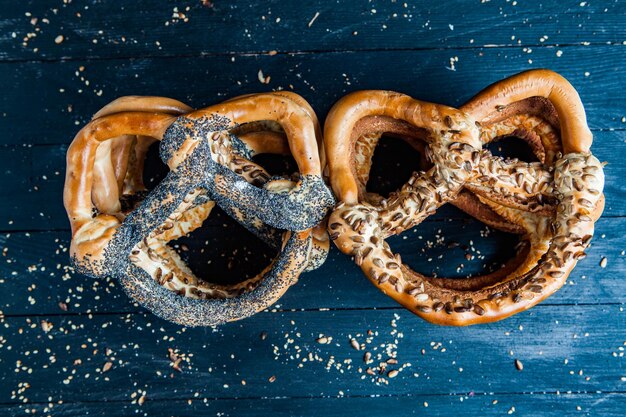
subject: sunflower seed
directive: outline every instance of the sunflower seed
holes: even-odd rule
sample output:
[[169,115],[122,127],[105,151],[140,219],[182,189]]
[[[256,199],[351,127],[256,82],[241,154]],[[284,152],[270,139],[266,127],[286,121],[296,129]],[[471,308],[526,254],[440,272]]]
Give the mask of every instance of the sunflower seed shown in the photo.
[[481,305],[475,304],[473,308],[473,310],[477,315],[481,316],[485,314],[485,310],[480,306]]
[[350,341],[351,346],[356,350],[360,350],[360,346],[356,339],[352,338]]

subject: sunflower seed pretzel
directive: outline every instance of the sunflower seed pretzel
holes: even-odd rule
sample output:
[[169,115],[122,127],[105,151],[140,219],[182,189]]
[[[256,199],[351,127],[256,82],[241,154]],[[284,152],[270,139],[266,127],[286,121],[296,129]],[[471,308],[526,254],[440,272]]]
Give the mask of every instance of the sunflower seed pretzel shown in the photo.
[[[433,323],[452,325],[465,325],[495,321],[532,307],[560,288],[588,245],[593,235],[595,221],[603,210],[603,166],[590,152],[592,137],[587,125],[583,106],[575,90],[563,77],[546,69],[522,73],[487,88],[459,110],[416,100],[402,94],[386,91],[360,91],[342,98],[331,110],[325,124],[325,143],[328,155],[331,185],[340,202],[329,218],[329,235],[341,251],[350,255],[377,287],[413,312]],[[417,225],[442,205],[449,202],[456,204],[479,219],[506,230],[523,232],[523,243],[518,255],[501,270],[485,276],[456,280],[427,277],[407,268],[384,240]],[[426,172],[415,172],[403,187],[386,198],[367,192],[366,187],[373,152],[381,133],[392,132],[417,147],[417,142],[424,141],[426,154],[431,166]],[[528,163],[496,157],[481,147],[492,140],[505,135],[524,136],[542,162]]]
[[[304,100],[292,93],[268,93],[241,97],[201,110],[193,111],[181,103],[157,97],[130,97],[117,100],[101,110],[92,121],[79,132],[69,149],[64,201],[73,230],[71,254],[77,266],[91,276],[116,276],[130,296],[161,317],[185,325],[214,325],[246,317],[272,304],[294,283],[304,268],[317,266],[322,262],[328,249],[320,232],[311,229],[321,222],[335,201],[321,178],[322,167],[318,152],[319,128],[311,110]],[[275,247],[280,252],[274,261],[257,276],[232,286],[217,285],[198,280],[167,243],[199,227],[209,214],[215,203],[240,223]],[[270,177],[263,168],[249,160],[256,153],[277,151],[292,152],[300,173],[291,180]],[[146,196],[141,178],[146,148],[155,140],[160,140],[160,154],[171,170],[166,178]],[[136,197],[125,211],[122,203]],[[242,140],[231,131],[242,130]],[[313,239],[313,233],[322,239]]]

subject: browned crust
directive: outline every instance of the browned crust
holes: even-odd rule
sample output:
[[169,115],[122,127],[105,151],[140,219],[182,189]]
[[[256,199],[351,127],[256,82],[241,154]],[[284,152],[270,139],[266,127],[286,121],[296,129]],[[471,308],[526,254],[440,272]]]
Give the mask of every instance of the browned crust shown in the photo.
[[[335,104],[328,114],[324,128],[325,141],[329,166],[332,175],[331,184],[336,195],[349,204],[355,204],[358,200],[358,184],[351,161],[354,155],[354,146],[352,132],[356,125],[362,118],[370,116],[382,116],[402,121],[410,124],[417,128],[426,129],[432,134],[447,132],[456,143],[463,143],[470,146],[478,146],[477,129],[473,122],[455,109],[445,106],[415,100],[408,96],[395,92],[370,90],[355,92],[343,97],[339,102]],[[426,135],[426,141],[432,141],[432,135]],[[449,123],[456,124],[456,129],[452,129]]]
[[[358,162],[352,165],[353,176],[358,180],[359,200],[366,201],[379,202],[383,197],[366,191],[366,186],[371,166],[372,155],[380,137],[384,133],[401,138],[420,152],[420,160],[415,164],[422,170],[428,170],[432,165],[426,158],[425,147],[428,130],[421,128],[417,128],[404,121],[382,116],[365,116],[356,123],[352,132],[351,140],[354,145],[352,157]],[[466,189],[459,192],[459,196],[450,203],[484,223],[503,231],[514,233],[524,233],[523,228],[509,222],[495,212],[486,204],[482,203],[476,195]],[[532,142],[533,150],[542,154],[544,149],[541,143]],[[481,135],[484,141],[487,135]]]
[[[341,99],[331,110],[325,124],[325,139],[329,162],[331,184],[340,201],[329,220],[330,236],[341,251],[354,256],[356,262],[377,287],[415,313],[436,324],[464,325],[496,321],[531,307],[556,291],[563,284],[593,235],[593,223],[600,215],[603,205],[602,189],[604,181],[601,163],[588,152],[592,140],[578,95],[562,76],[545,70],[520,74],[488,88],[479,94],[460,111],[444,106],[421,102],[400,94],[386,91],[365,91],[353,93]],[[390,249],[384,238],[415,226],[442,204],[454,201],[472,215],[497,227],[523,233],[528,245],[505,269],[486,276],[457,281],[427,278],[409,269]],[[413,175],[407,184],[386,199],[371,198],[364,191],[371,155],[382,130],[371,128],[381,116],[397,121],[378,128],[403,130],[408,122],[416,133],[426,131],[427,152],[434,166],[426,172]],[[508,135],[522,128],[530,133],[524,138],[542,161],[554,165],[552,170],[540,163],[506,161],[480,149],[481,145],[501,135]],[[473,192],[460,194],[465,186]],[[560,148],[569,153],[562,156]]]
[[585,110],[577,91],[564,77],[550,70],[544,69],[537,69],[523,72],[493,84],[483,90],[461,107],[461,111],[469,114],[478,121],[485,120],[495,121],[499,118],[498,114],[500,109],[513,103],[522,101],[531,97],[542,97],[548,100],[554,107],[558,116],[560,127],[562,144],[565,153],[576,152],[589,152],[592,141],[592,134],[587,124]]
[[263,120],[275,121],[281,125],[287,137],[291,153],[295,160],[302,175],[316,175],[322,171],[318,153],[315,121],[310,117],[309,111],[287,97],[277,94],[268,93],[251,96],[244,96],[193,112],[186,115],[189,119],[197,119],[208,116],[224,117],[228,122],[231,129],[238,125]]
[[[93,120],[78,133],[68,150],[66,180],[64,190],[64,202],[70,221],[74,235],[80,227],[92,219],[92,207],[91,194],[97,150],[101,142],[124,135],[142,135],[161,139],[168,126],[177,118],[168,114],[135,112],[123,112],[114,114]],[[106,182],[117,184],[113,171],[112,164],[106,163]],[[115,187],[110,187],[111,194],[106,197],[111,200],[119,200]],[[101,157],[110,157],[109,152],[102,152]]]

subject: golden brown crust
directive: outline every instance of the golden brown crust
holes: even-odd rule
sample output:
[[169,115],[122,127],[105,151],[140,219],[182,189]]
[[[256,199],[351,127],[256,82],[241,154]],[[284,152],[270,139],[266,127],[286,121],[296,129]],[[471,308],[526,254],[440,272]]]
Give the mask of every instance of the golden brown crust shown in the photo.
[[[476,127],[472,121],[453,108],[415,100],[405,95],[389,91],[358,91],[342,98],[330,111],[324,127],[325,142],[330,172],[334,178],[331,184],[336,195],[341,197],[346,203],[355,204],[358,200],[358,187],[351,163],[354,147],[350,139],[352,131],[357,123],[363,118],[369,116],[383,116],[409,123],[417,128],[429,130],[431,134],[436,135],[442,132],[447,132],[446,143],[454,140],[458,143],[477,146]],[[451,129],[447,120],[451,120],[457,129]]]
[[[582,258],[593,233],[593,223],[600,215],[603,205],[602,189],[604,180],[601,163],[588,152],[591,136],[585,122],[583,107],[575,90],[561,76],[544,70],[521,74],[487,88],[459,111],[448,107],[418,101],[400,94],[386,91],[365,91],[353,93],[341,99],[331,110],[325,124],[325,139],[330,169],[331,184],[340,201],[329,220],[330,236],[341,251],[354,256],[356,262],[375,285],[409,309],[429,321],[440,324],[463,325],[496,321],[529,308],[555,292],[564,282],[577,260]],[[428,278],[407,268],[384,240],[416,225],[446,202],[455,203],[476,217],[494,226],[524,234],[525,248],[502,270],[490,275],[457,281]],[[423,138],[427,144],[426,152],[433,165],[424,172],[414,174],[407,184],[387,198],[375,197],[365,191],[373,150],[380,135],[388,129],[395,133],[403,129],[408,139]],[[524,137],[542,163],[526,163],[492,156],[482,145],[498,137],[512,134]]]
[[[67,169],[64,193],[64,203],[70,219],[73,233],[92,218],[92,212],[91,191],[93,183],[93,167],[96,162],[97,150],[101,142],[124,135],[141,135],[153,137],[160,139],[169,125],[174,121],[175,117],[167,114],[134,112],[125,112],[102,117],[92,121],[79,132],[70,146],[67,155]],[[114,176],[107,175],[107,181],[113,179],[117,182]],[[114,194],[110,197],[111,201],[118,196]],[[101,156],[109,155],[103,152]],[[114,190],[114,186],[108,189]]]
[[573,87],[564,77],[552,71],[544,69],[526,71],[496,83],[484,89],[461,107],[461,111],[469,114],[479,121],[499,118],[498,114],[502,107],[533,97],[542,97],[548,100],[554,107],[558,115],[561,134],[561,141],[565,153],[576,152],[580,153],[589,152],[592,141],[592,134],[587,124],[585,111],[577,91]]
[[[129,158],[139,165],[131,167],[135,172],[132,179],[141,181],[134,186],[143,186],[142,175],[143,169],[144,151],[155,139],[148,136],[122,135],[103,142],[97,149],[93,177],[92,199],[96,208],[102,213],[117,213],[120,209],[119,198],[123,195],[125,177],[128,170]],[[163,97],[149,96],[125,96],[117,99],[103,107],[93,116],[92,120],[117,113],[130,112],[162,113],[177,116],[193,109],[180,101]],[[117,180],[117,193],[113,188],[113,175]],[[131,153],[136,147],[138,153],[131,158]]]
[[93,119],[112,114],[133,111],[138,111],[160,113],[174,115],[178,115],[190,112],[194,109],[178,100],[157,96],[125,96],[117,99],[108,104],[94,114]]

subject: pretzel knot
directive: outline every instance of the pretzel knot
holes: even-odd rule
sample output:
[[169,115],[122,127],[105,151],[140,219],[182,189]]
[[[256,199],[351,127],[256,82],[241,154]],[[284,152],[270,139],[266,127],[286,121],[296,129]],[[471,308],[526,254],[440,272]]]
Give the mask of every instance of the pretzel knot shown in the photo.
[[[563,77],[546,70],[536,70],[519,74],[485,89],[459,110],[416,100],[402,94],[386,91],[360,91],[342,98],[331,110],[325,124],[325,144],[328,152],[331,184],[339,202],[329,219],[329,235],[343,253],[351,255],[371,281],[385,293],[421,317],[438,324],[465,325],[499,320],[531,307],[552,294],[561,287],[578,260],[583,258],[594,231],[594,223],[603,211],[603,166],[589,151],[592,139],[579,95]],[[500,270],[488,275],[464,279],[429,278],[408,268],[390,248],[385,239],[415,226],[448,201],[495,228],[522,234],[522,243],[516,257]],[[414,173],[406,184],[387,198],[368,192],[366,187],[374,149],[383,133],[390,133],[425,151],[427,161],[422,163],[423,171]],[[507,136],[517,136],[527,141],[540,162],[528,163],[494,156],[481,146],[489,142]]]
[[[195,111],[180,102],[158,97],[127,97],[116,100],[98,112],[93,120],[79,132],[69,149],[64,201],[72,227],[71,255],[81,271],[96,277],[113,276],[119,279],[130,296],[162,318],[186,325],[215,325],[249,316],[271,305],[296,281],[303,270],[318,267],[325,259],[328,249],[325,227],[318,227],[335,201],[321,175],[324,161],[320,130],[314,112],[302,98],[292,93],[270,93],[239,97],[218,105]],[[259,275],[234,285],[217,285],[197,278],[168,243],[197,229],[209,215],[215,204],[278,252],[277,257]],[[146,192],[142,180],[143,162],[149,144],[160,139],[160,156],[170,169],[166,177],[150,192]],[[250,159],[257,153],[292,154],[300,171],[290,178],[274,178]]]

